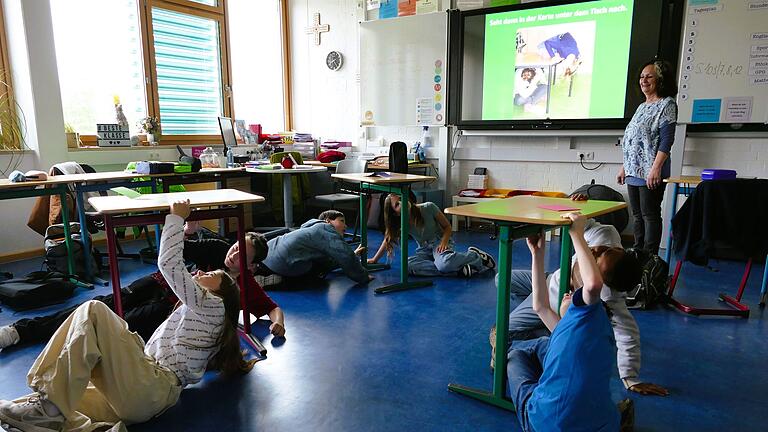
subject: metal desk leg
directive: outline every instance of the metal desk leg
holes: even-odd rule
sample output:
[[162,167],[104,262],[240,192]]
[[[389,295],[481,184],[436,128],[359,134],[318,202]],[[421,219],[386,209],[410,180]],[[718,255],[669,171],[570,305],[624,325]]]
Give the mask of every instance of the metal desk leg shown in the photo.
[[455,392],[507,410],[514,411],[515,409],[513,402],[505,398],[507,383],[506,371],[508,334],[509,326],[510,282],[512,241],[510,235],[510,227],[502,224],[499,235],[499,258],[497,296],[496,327],[496,339],[495,364],[493,380],[493,391],[490,393],[458,384],[449,384],[448,389]]
[[569,291],[570,287],[570,281],[572,248],[572,244],[569,232],[569,225],[563,225],[561,228],[561,243],[560,266],[560,287],[558,301],[558,307],[561,303],[565,293]]
[[408,204],[410,185],[400,187],[401,210],[400,214],[401,224],[400,242],[401,256],[401,268],[400,283],[386,286],[375,289],[374,292],[378,294],[417,288],[433,285],[431,280],[421,281],[415,281],[408,282],[408,250],[409,228],[409,208]]
[[367,247],[368,247],[367,230],[367,206],[368,196],[363,192],[361,186],[361,190],[359,204],[359,218],[361,242],[362,247],[366,248],[365,252],[360,257],[362,265],[370,271],[375,271],[387,269],[391,267],[389,264],[382,264],[378,263],[368,264],[367,261],[368,252]]
[[672,220],[676,212],[677,202],[679,190],[679,183],[673,183],[672,195],[671,199],[672,201],[671,205],[671,209],[669,217],[669,222],[668,239],[666,247],[665,256],[665,261],[669,264],[671,264],[671,255],[673,242],[672,225]]
[[119,271],[117,255],[116,240],[116,236],[113,224],[113,220],[111,215],[105,214],[104,217],[105,228],[107,239],[109,269],[111,278],[113,293],[113,298],[115,309],[115,313],[122,318],[123,314]]
[[[258,338],[252,335],[251,330],[249,299],[250,292],[246,278],[247,263],[246,262],[246,254],[240,254],[240,260],[239,264],[240,268],[239,281],[241,300],[240,298],[243,321],[243,328],[238,330],[249,345],[261,355],[266,355],[267,350]],[[240,250],[246,250],[245,235],[244,213],[243,204],[237,205],[237,237]]]
[[62,218],[65,240],[65,244],[67,251],[67,263],[69,276],[75,276],[73,256],[73,251],[68,214],[68,209],[66,191],[66,185],[62,185],[58,187],[61,204],[62,213]]
[[293,225],[293,214],[292,191],[292,176],[289,174],[280,174],[283,178],[283,193],[284,215],[285,228],[291,228]]
[[[162,229],[160,224],[155,224],[155,239],[156,241],[155,246],[155,250],[159,255],[159,250],[161,238],[161,233]],[[150,186],[153,194],[157,194],[157,179],[153,178]],[[147,234],[148,236],[148,229]]]

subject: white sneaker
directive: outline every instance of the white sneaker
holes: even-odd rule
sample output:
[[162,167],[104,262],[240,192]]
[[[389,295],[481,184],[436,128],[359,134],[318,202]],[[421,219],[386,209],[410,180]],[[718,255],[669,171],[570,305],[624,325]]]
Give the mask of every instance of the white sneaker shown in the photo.
[[494,258],[488,253],[483,251],[476,247],[472,246],[468,248],[468,252],[469,251],[477,253],[480,257],[483,265],[489,269],[494,270],[496,267],[496,263]]
[[283,276],[276,274],[272,274],[267,276],[258,275],[254,275],[256,282],[263,288],[271,286],[280,285],[283,281]]
[[0,401],[0,423],[10,425],[10,427],[17,428],[25,432],[48,432],[61,430],[64,424],[65,419],[63,415],[50,416],[44,410],[42,400],[39,395],[34,395],[27,398],[26,402],[18,403],[4,400]]
[[16,329],[12,326],[4,326],[0,328],[0,350],[7,347],[17,344],[19,342],[20,338]]

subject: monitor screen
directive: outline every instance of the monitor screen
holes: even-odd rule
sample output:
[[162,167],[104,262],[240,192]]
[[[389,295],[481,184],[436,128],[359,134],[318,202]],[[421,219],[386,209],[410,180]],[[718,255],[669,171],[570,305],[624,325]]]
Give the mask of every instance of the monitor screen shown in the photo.
[[225,149],[233,147],[237,145],[236,139],[231,118],[225,117],[218,117],[219,124]]
[[612,121],[618,123],[630,117],[639,102],[635,68],[658,54],[663,7],[660,0],[568,0],[543,3],[534,3],[462,12],[457,26],[452,26],[452,41],[459,42],[452,51],[460,59],[455,69],[459,78],[456,90],[451,96],[452,111],[459,113],[451,120],[460,126],[536,127],[541,124],[565,127],[596,126],[598,122]]

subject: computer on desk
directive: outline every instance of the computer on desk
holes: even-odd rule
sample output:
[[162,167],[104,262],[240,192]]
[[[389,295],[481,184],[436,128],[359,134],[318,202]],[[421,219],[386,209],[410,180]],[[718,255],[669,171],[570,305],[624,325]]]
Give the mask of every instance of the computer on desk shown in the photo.
[[226,155],[227,149],[231,148],[237,145],[236,138],[233,127],[232,119],[227,117],[218,117],[218,121],[224,145],[224,154]]

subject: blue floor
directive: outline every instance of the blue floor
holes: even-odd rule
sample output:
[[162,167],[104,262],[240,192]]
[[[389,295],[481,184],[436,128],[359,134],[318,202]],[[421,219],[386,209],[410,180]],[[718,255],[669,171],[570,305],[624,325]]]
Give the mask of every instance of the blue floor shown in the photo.
[[[515,415],[447,391],[447,384],[452,382],[490,390],[488,331],[494,320],[496,293],[492,277],[434,279],[433,287],[375,296],[373,288],[399,280],[398,258],[393,269],[378,273],[369,287],[358,286],[341,275],[331,274],[323,286],[308,286],[296,291],[270,292],[286,313],[287,336],[282,344],[272,340],[263,322],[254,326],[270,352],[245,378],[223,379],[209,372],[202,382],[184,391],[178,404],[153,421],[129,428],[133,431],[273,430],[278,431],[432,431],[520,431]],[[636,405],[636,431],[738,431],[766,430],[764,397],[768,396],[768,378],[763,369],[767,358],[765,313],[757,307],[762,266],[755,266],[743,299],[753,309],[750,319],[691,317],[665,307],[634,312],[642,333],[643,361],[642,378],[668,387],[672,395],[665,398],[631,395]],[[677,291],[679,299],[701,306],[717,306],[716,295],[720,290],[735,293],[744,264],[712,261],[715,271],[686,264]],[[0,398],[7,399],[27,393],[25,373],[44,346],[34,345],[0,351]],[[498,244],[483,233],[456,233],[458,248],[474,245],[498,255]],[[152,271],[152,267],[129,261],[120,262],[124,284]],[[57,310],[57,306],[20,314],[3,306],[0,326],[26,317]],[[513,258],[514,268],[529,268],[530,258],[524,242],[515,242]],[[40,268],[39,259],[0,266],[19,275]],[[110,289],[101,287],[93,291],[78,289],[69,304],[75,304]],[[557,268],[559,248],[551,242],[547,270]],[[615,400],[628,397],[617,376],[612,387]],[[373,231],[370,242],[376,247],[382,236]]]

